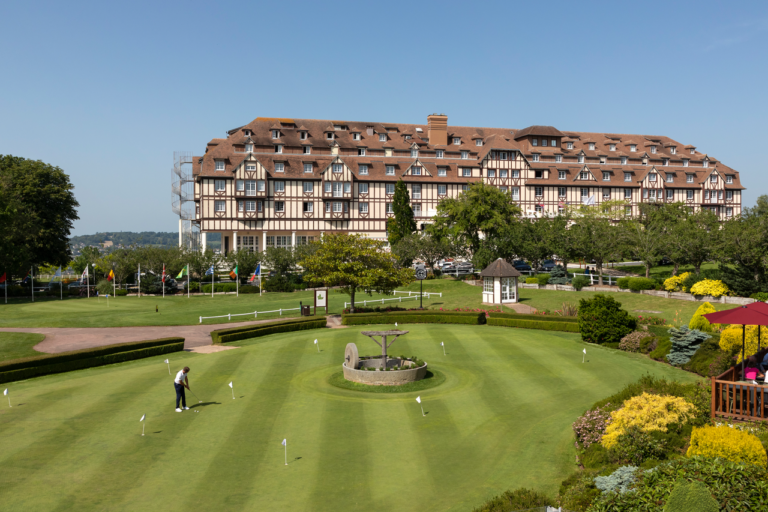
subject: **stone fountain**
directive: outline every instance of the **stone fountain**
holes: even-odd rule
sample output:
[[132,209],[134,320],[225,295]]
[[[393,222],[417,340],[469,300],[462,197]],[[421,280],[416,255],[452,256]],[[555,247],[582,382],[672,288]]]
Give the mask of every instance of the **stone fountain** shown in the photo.
[[[421,380],[426,376],[427,364],[412,358],[389,357],[387,351],[397,338],[408,333],[408,331],[390,330],[388,331],[366,331],[360,332],[381,347],[381,355],[360,357],[356,344],[352,343],[347,344],[345,352],[345,360],[343,364],[343,373],[346,380],[371,385],[400,385]],[[381,342],[377,341],[376,337],[381,337]]]

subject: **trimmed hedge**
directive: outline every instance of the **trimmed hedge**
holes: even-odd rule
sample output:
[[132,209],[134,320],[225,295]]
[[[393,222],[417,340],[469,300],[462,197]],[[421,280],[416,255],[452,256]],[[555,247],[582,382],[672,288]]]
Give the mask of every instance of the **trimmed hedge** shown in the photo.
[[247,339],[278,333],[313,329],[326,327],[327,321],[325,316],[317,316],[295,319],[278,321],[270,323],[253,325],[212,331],[211,337],[214,344],[218,344]]
[[486,323],[485,312],[452,312],[429,310],[422,311],[412,311],[385,313],[367,313],[342,315],[342,325],[349,325],[385,324],[404,323],[431,323],[481,325]]
[[[236,283],[215,283],[214,289],[214,293],[227,292],[236,292]],[[211,293],[211,284],[201,286],[202,293]]]
[[0,383],[16,381],[49,374],[60,373],[128,361],[175,352],[182,351],[184,347],[184,338],[174,337],[161,339],[126,343],[49,355],[37,356],[12,360],[0,363]]
[[538,316],[536,320],[509,318],[497,318],[491,317],[486,320],[488,325],[520,328],[544,330],[550,331],[579,332],[579,327],[577,322],[555,321],[544,321],[542,317]]
[[525,314],[504,312],[502,313],[490,313],[490,318],[505,319],[526,320],[558,322],[578,323],[578,318],[565,316],[545,315]]
[[629,279],[628,288],[633,291],[652,290],[656,288],[656,281],[652,279],[643,277],[633,277]]

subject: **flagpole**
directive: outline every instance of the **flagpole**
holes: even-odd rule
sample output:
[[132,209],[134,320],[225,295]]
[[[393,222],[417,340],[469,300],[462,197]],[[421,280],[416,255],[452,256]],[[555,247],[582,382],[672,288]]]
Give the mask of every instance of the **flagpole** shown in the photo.
[[164,282],[165,280],[165,264],[163,264],[163,273],[161,282],[162,284],[163,295],[162,296],[164,300],[165,290]]
[[91,297],[90,296],[89,278],[88,263],[86,263],[86,267],[87,291],[87,298]]
[[32,266],[30,271],[31,283],[31,292],[32,302],[34,302],[34,278],[33,271],[34,267]]
[[113,279],[112,277],[113,283],[113,296],[116,296],[116,277],[114,274],[114,266],[112,270],[113,275]]
[[215,265],[212,265],[211,269],[212,271],[212,286],[211,293],[212,299],[214,296],[214,291],[215,283],[214,285],[215,271]]
[[236,267],[235,271],[236,277],[236,297],[239,297],[239,270],[238,263],[236,260]]
[[138,296],[140,299],[140,289],[141,277],[140,266],[140,262],[138,265]]
[[60,300],[63,300],[63,273],[61,270],[61,265],[59,268],[60,277]]
[[186,267],[187,272],[188,282],[187,288],[188,294],[188,299],[190,296],[190,277],[189,268],[189,264],[187,264],[187,269]]
[[261,298],[262,292],[262,281],[260,263],[259,266],[259,280],[260,296]]

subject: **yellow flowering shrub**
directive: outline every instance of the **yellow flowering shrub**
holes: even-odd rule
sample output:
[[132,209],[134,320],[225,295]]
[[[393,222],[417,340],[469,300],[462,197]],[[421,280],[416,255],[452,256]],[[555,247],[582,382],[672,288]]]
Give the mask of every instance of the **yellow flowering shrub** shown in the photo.
[[765,466],[768,462],[768,457],[765,449],[760,441],[756,436],[738,429],[723,425],[724,426],[706,426],[693,429],[687,456],[691,457],[695,456],[718,457],[739,463],[747,463]]
[[717,312],[710,302],[705,302],[697,308],[688,325],[689,329],[697,329],[704,332],[713,332],[717,327],[719,330],[720,324],[711,325],[707,319],[701,315]]
[[[728,353],[732,353],[738,351],[738,357],[737,361],[741,363],[742,331],[742,325],[731,325],[721,332],[719,345],[722,350]],[[745,340],[745,355],[748,357],[756,353],[758,349],[758,326],[747,326]],[[768,343],[768,327],[763,326],[760,333],[761,341],[761,346],[766,346]]]
[[629,428],[635,426],[646,432],[655,431],[666,432],[668,425],[677,423],[684,424],[694,416],[695,406],[683,398],[664,395],[657,395],[644,392],[644,393],[626,400],[621,409],[611,412],[611,420],[600,443],[606,448],[611,448],[616,445],[619,437]]
[[670,277],[664,281],[664,287],[666,291],[674,292],[685,291],[682,287],[683,281],[690,275],[690,271],[676,276]]
[[690,293],[694,295],[709,295],[715,297],[719,297],[723,295],[727,295],[729,291],[728,287],[720,280],[715,280],[705,279],[694,284],[690,289]]

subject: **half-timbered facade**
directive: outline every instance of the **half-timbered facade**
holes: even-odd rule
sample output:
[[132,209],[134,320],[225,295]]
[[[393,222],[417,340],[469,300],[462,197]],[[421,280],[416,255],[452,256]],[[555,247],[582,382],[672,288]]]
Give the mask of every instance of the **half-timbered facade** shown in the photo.
[[740,214],[742,187],[738,172],[690,145],[684,145],[664,136],[563,132],[551,126],[532,126],[521,130],[448,126],[446,115],[428,115],[427,125],[293,119],[261,118],[228,132],[226,138],[210,140],[203,156],[194,158],[196,217],[205,241],[206,233],[221,232],[223,251],[246,248],[256,251],[271,247],[286,247],[307,243],[330,231],[362,233],[375,238],[386,238],[386,219],[391,216],[395,183],[401,179],[406,183],[419,227],[431,222],[440,199],[457,196],[473,182],[483,181],[510,194],[528,216],[553,215],[570,205],[595,204],[610,200],[624,200],[626,215],[636,215],[640,203],[683,202],[694,208],[709,208],[722,219]]

